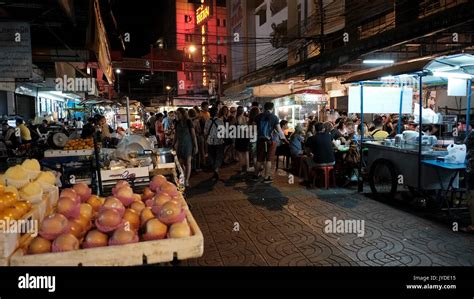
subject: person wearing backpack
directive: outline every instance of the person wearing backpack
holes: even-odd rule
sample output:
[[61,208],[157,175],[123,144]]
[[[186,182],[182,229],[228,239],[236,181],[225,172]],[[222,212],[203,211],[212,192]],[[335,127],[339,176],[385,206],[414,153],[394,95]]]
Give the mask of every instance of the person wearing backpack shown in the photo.
[[224,122],[216,116],[218,112],[217,107],[213,107],[209,110],[211,118],[205,123],[204,134],[208,149],[208,155],[210,163],[211,170],[214,172],[213,179],[219,180],[219,170],[223,162],[224,156],[224,142],[223,138],[220,138],[218,133],[219,131],[219,127],[224,127]]
[[264,112],[260,114],[256,117],[257,133],[257,163],[255,169],[255,173],[254,180],[260,180],[259,172],[261,163],[264,163],[264,183],[272,183],[271,171],[272,169],[272,161],[275,159],[276,143],[272,137],[272,134],[275,130],[279,135],[281,140],[286,143],[289,143],[284,134],[280,126],[277,116],[273,114],[274,105],[271,101],[264,104]]

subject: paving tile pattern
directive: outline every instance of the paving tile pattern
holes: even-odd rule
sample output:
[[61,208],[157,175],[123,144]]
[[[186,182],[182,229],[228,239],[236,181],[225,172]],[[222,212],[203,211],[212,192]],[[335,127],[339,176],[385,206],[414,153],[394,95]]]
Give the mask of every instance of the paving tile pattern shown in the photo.
[[[187,198],[194,216],[204,235],[204,255],[200,258],[183,261],[179,265],[200,266],[458,266],[474,266],[474,236],[452,231],[449,226],[369,198],[350,189],[333,188],[329,190],[307,189],[299,185],[296,177],[294,183],[290,184],[286,173],[281,171],[276,174],[272,184],[256,183],[245,177],[234,175],[238,171],[234,166],[223,169],[220,182],[214,183],[210,180],[211,174],[201,173],[194,175],[191,181],[193,188],[187,191]],[[325,233],[325,221],[335,219],[365,220],[365,233],[362,238],[354,234]]]

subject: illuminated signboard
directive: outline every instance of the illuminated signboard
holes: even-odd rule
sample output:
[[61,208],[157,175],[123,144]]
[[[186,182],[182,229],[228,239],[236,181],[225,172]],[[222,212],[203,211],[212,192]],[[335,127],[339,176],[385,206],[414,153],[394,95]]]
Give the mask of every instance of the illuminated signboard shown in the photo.
[[202,5],[196,10],[196,24],[199,25],[205,22],[210,16],[210,6],[206,6]]

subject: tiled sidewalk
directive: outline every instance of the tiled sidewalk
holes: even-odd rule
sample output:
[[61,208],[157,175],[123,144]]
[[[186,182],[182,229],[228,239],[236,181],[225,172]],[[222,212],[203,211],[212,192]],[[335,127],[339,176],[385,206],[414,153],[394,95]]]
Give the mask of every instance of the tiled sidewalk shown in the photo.
[[[327,190],[315,189],[309,190],[299,185],[296,177],[294,183],[290,184],[286,173],[281,171],[275,176],[273,184],[255,183],[247,178],[235,176],[236,168],[230,167],[223,170],[220,181],[215,184],[210,181],[211,173],[199,173],[192,178],[192,186],[187,195],[194,216],[204,235],[204,256],[198,259],[183,261],[181,265],[238,266],[269,265],[274,266],[439,266],[474,266],[474,236],[452,231],[448,225],[441,224],[374,200],[347,189],[335,189]],[[325,221],[332,218],[365,221],[365,237],[359,237],[355,234],[330,234],[324,232]]]

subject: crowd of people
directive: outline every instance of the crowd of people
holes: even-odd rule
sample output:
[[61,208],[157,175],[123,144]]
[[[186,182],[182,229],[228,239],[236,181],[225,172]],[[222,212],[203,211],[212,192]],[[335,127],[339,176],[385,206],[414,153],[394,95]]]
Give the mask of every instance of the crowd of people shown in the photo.
[[[150,113],[146,122],[147,136],[155,136],[157,147],[174,148],[185,172],[185,184],[189,186],[189,181],[192,171],[199,172],[205,169],[212,171],[214,179],[219,179],[219,173],[222,166],[239,162],[239,174],[253,174],[253,180],[271,183],[273,171],[272,163],[276,161],[276,154],[282,152],[289,156],[300,167],[297,172],[302,174],[303,184],[310,184],[313,167],[324,165],[334,165],[338,158],[342,158],[349,165],[355,165],[360,158],[357,147],[361,140],[383,140],[397,135],[399,122],[398,115],[375,115],[371,121],[362,123],[358,115],[349,115],[343,112],[332,112],[321,117],[310,116],[290,130],[287,120],[275,116],[273,103],[267,102],[262,106],[257,102],[252,103],[251,107],[235,106],[229,107],[218,101],[211,106],[207,101],[190,109],[179,108],[174,111],[159,113]],[[105,116],[97,114],[84,123],[80,117],[60,124],[67,136],[71,134],[65,127],[73,128],[72,134],[83,139],[91,138],[96,134],[97,140],[101,142],[103,147],[113,147],[126,132],[120,128],[113,130]],[[7,120],[2,123],[4,141],[9,148],[30,143],[39,136],[46,135],[51,129],[52,123],[45,119],[37,126],[27,125],[19,118],[16,123],[18,130],[9,126]],[[222,129],[235,127],[237,131],[251,132],[255,128],[255,139],[251,135],[232,137],[222,135]],[[424,133],[430,135],[439,134],[439,129],[435,124],[422,127]],[[401,130],[419,130],[414,124],[404,117],[401,122],[403,126]],[[342,146],[350,149],[342,154],[337,151]]]
[[[274,113],[273,103],[269,102],[261,106],[255,101],[251,107],[229,107],[218,101],[211,106],[206,101],[190,109],[179,108],[175,111],[165,111],[161,113],[150,113],[147,123],[148,134],[156,137],[158,146],[174,148],[185,171],[185,184],[189,186],[189,179],[193,171],[199,172],[205,169],[212,171],[214,179],[219,179],[219,171],[223,165],[239,162],[239,174],[251,173],[256,181],[272,183],[273,164],[279,148],[286,148],[293,161],[300,161],[303,184],[308,185],[311,180],[311,169],[316,166],[333,165],[339,157],[355,168],[360,158],[357,147],[361,140],[370,140],[381,141],[387,138],[393,138],[398,132],[399,120],[397,115],[376,115],[368,122],[361,123],[360,116],[334,112],[319,119],[315,116],[309,116],[305,121],[291,129],[288,128],[288,121],[284,119],[280,120]],[[239,127],[256,128],[256,138],[230,138],[221,134],[219,128],[227,128],[231,126],[236,127],[236,131],[242,131]],[[417,126],[405,116],[401,122],[402,126],[400,132],[407,130],[420,130]],[[435,124],[422,127],[424,134],[433,135],[439,134],[439,129]],[[343,153],[337,153],[340,147],[349,148]]]
[[[312,168],[319,165],[333,165],[336,161],[337,148],[343,146],[355,149],[361,139],[381,140],[395,136],[398,124],[398,115],[378,115],[369,123],[362,123],[357,115],[349,116],[345,113],[323,120],[310,115],[304,123],[296,125],[295,129],[289,129],[287,119],[279,120],[274,113],[274,105],[270,102],[265,103],[262,108],[256,101],[248,108],[241,106],[229,107],[218,101],[211,106],[206,101],[190,109],[179,108],[175,111],[159,113],[150,113],[147,123],[148,135],[156,137],[158,146],[174,148],[185,172],[185,183],[188,187],[192,171],[199,172],[206,168],[213,172],[213,179],[218,179],[221,166],[239,162],[239,174],[251,173],[256,181],[271,183],[273,170],[272,165],[275,161],[277,148],[286,147],[292,160],[301,162],[301,168],[303,175],[303,184],[309,184]],[[219,130],[235,126],[235,131],[243,131],[242,126],[249,130],[255,127],[256,139],[249,136],[231,138],[221,134]],[[342,156],[355,164],[359,158],[358,153],[348,151]],[[410,129],[408,121],[404,119],[403,130]]]

